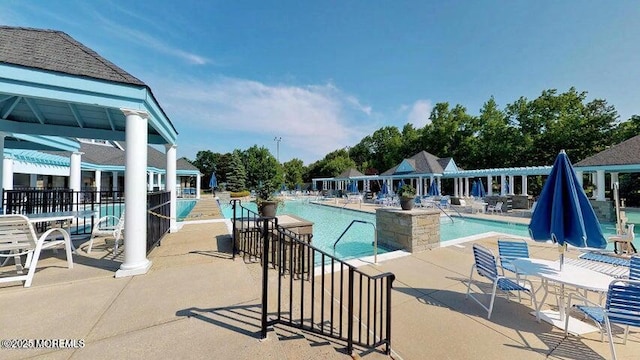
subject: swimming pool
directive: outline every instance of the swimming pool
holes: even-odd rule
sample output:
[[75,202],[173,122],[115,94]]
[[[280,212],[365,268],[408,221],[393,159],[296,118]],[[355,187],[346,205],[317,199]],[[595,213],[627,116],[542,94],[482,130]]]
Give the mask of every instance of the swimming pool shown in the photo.
[[[197,200],[178,200],[177,202],[176,209],[177,221],[183,221],[190,213],[195,206]],[[99,216],[102,217],[107,215],[111,215],[115,216],[119,218],[121,213],[121,209],[123,208],[124,204],[112,204],[108,205],[104,205],[100,206],[100,212]]]
[[[313,232],[314,232],[313,245],[318,248],[331,254],[333,253],[333,244],[354,219],[376,223],[375,214],[307,203],[302,201],[286,201],[284,207],[278,208],[278,215],[289,214],[301,217],[314,223]],[[529,238],[528,225],[462,217],[453,217],[453,223],[449,217],[441,217],[440,224],[440,240],[443,244],[449,241],[490,232],[496,232]],[[346,233],[336,248],[336,255],[343,259],[372,255],[374,234],[373,227],[366,224],[354,224],[350,230]],[[603,232],[606,238],[615,234],[615,224],[601,224]],[[221,210],[225,218],[232,218],[232,207],[224,206]],[[257,212],[255,203],[245,202],[243,206]],[[394,250],[380,247],[378,253],[382,253]],[[609,243],[609,248],[613,250],[613,245]],[[640,245],[636,239],[636,247]]]

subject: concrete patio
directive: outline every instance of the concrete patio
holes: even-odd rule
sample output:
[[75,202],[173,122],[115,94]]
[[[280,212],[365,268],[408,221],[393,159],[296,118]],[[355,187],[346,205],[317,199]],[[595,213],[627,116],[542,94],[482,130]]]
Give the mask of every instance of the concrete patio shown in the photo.
[[[191,223],[185,223],[179,232],[167,235],[160,246],[149,255],[154,264],[147,275],[115,279],[112,275],[121,263],[120,254],[114,259],[109,246],[99,244],[92,254],[86,254],[81,244],[72,270],[65,268],[64,252],[45,252],[30,289],[13,282],[0,287],[0,307],[1,339],[84,339],[84,347],[76,349],[0,349],[0,359],[13,359],[191,358],[198,359],[349,359],[350,355],[344,353],[344,343],[283,327],[270,330],[267,340],[260,340],[261,269],[257,263],[246,263],[241,258],[231,259],[231,240],[226,224],[213,213]],[[472,300],[465,300],[466,284],[473,259],[470,243],[421,252],[361,268],[366,273],[393,272],[396,276],[392,298],[392,359],[610,359],[608,342],[601,342],[599,333],[591,333],[579,338],[574,336],[565,337],[563,331],[545,323],[539,323],[530,315],[531,305],[525,298],[521,303],[498,298],[490,321],[483,309]],[[637,359],[640,352],[640,333],[634,328],[626,345],[621,344],[621,331],[617,331],[616,346],[619,359]],[[529,242],[531,257],[557,259],[558,253],[553,245]],[[359,350],[357,356],[369,359],[388,358],[380,352]],[[496,237],[478,240],[497,252]]]

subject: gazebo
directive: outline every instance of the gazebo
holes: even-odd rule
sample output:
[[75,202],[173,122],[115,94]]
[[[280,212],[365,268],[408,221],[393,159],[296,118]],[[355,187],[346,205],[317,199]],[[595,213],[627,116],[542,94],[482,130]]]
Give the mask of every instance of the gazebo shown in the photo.
[[[14,27],[0,26],[0,133],[0,156],[4,154],[4,148],[11,144],[5,140],[6,135],[22,134],[34,137],[66,137],[126,141],[127,147],[125,154],[125,201],[127,226],[124,251],[124,261],[116,273],[117,277],[147,273],[151,265],[146,256],[147,218],[147,164],[148,144],[164,145],[166,152],[167,191],[171,194],[171,231],[176,230],[176,149],[177,131],[156,99],[149,86],[61,31]],[[59,149],[70,151],[70,188],[75,191],[81,188],[81,153],[79,147],[67,146]],[[56,142],[63,144],[67,141],[62,138]]]

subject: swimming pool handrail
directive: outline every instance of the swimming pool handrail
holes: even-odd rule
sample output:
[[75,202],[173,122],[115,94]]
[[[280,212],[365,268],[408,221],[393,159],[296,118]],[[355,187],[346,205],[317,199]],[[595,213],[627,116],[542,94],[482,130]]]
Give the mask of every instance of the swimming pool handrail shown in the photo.
[[[455,222],[451,216],[436,202],[437,203],[434,203],[436,207],[442,211],[452,222],[452,223],[456,223]],[[457,210],[456,211],[457,213]],[[458,213],[459,215],[459,212]]]
[[348,226],[338,238],[334,243],[333,245],[334,253],[337,244],[354,223],[358,223],[369,224],[373,226],[374,232],[374,263],[378,264],[377,263],[377,234],[375,224],[371,222],[362,220],[361,220],[356,219],[351,221],[351,222]]

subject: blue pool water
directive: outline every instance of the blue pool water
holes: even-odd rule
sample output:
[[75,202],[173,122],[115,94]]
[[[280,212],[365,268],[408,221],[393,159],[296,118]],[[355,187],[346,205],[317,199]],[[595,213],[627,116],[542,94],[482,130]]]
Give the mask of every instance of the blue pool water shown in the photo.
[[[314,223],[313,245],[318,248],[331,254],[333,253],[333,243],[354,219],[375,223],[375,214],[360,212],[320,205],[306,203],[301,201],[287,201],[283,207],[278,208],[278,215],[289,214],[298,216]],[[525,237],[529,237],[527,225],[486,220],[454,217],[454,223],[448,217],[441,217],[440,240],[444,242],[465,237],[491,232],[496,232]],[[372,242],[374,238],[374,232],[373,227],[367,224],[354,224],[338,244],[336,248],[336,255],[341,258],[351,258],[372,255],[373,250]],[[615,234],[615,224],[601,224],[605,238]],[[228,206],[223,206],[222,211],[225,218],[232,218],[232,208]],[[241,205],[256,212],[256,204],[249,202]],[[387,252],[392,249],[379,248],[379,253]],[[636,239],[636,248],[639,245]],[[609,249],[613,249],[612,243]]]
[[[188,216],[191,211],[195,206],[197,200],[178,200],[176,209],[177,221],[182,221]],[[112,204],[110,205],[104,205],[100,207],[100,217],[108,215],[112,215],[120,218],[121,210],[124,204]]]

